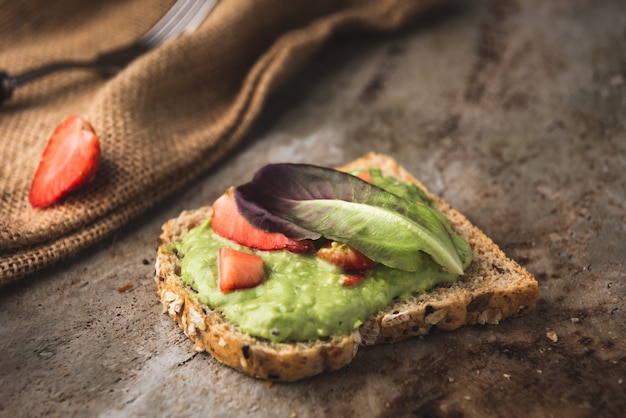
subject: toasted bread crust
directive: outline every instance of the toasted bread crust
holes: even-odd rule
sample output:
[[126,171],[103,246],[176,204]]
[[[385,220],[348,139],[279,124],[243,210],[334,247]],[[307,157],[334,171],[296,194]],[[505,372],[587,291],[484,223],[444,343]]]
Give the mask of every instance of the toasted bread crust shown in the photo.
[[457,283],[436,288],[408,300],[394,302],[368,320],[351,335],[332,339],[306,343],[276,344],[241,333],[218,312],[200,303],[194,295],[194,291],[183,283],[179,276],[179,257],[166,249],[167,245],[180,239],[190,229],[201,224],[212,215],[210,206],[184,212],[177,218],[169,220],[163,227],[158,249],[155,280],[163,308],[179,325],[188,337],[194,341],[196,351],[207,351],[219,361],[254,377],[279,381],[295,381],[327,371],[340,369],[351,362],[360,346],[399,341],[413,336],[429,334],[437,330],[453,330],[465,324],[497,324],[500,320],[525,314],[533,310],[539,292],[537,282],[531,274],[504,254],[488,237],[442,199],[430,194],[424,186],[390,157],[380,154],[370,153],[340,168],[344,170],[362,169],[378,167],[386,174],[404,181],[411,181],[422,187],[433,201],[436,208],[451,220],[452,227],[469,242],[473,252],[473,262]]

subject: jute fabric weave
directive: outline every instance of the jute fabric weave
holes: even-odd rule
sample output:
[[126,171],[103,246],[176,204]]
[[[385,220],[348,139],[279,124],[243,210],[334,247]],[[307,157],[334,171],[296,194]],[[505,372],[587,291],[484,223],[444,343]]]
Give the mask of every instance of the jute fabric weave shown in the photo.
[[[440,1],[430,0],[221,0],[199,28],[143,55],[114,77],[105,78],[91,71],[72,71],[54,75],[20,88],[0,110],[0,286],[25,277],[42,268],[77,255],[80,251],[101,240],[207,171],[231,149],[247,131],[273,92],[282,87],[333,37],[344,33],[387,32],[397,30]],[[0,68],[12,74],[58,59],[86,59],[130,42],[143,34],[168,10],[174,0],[93,1],[73,0],[0,0]],[[101,141],[102,161],[94,181],[51,207],[34,210],[28,202],[28,192],[36,169],[50,134],[61,121],[71,114],[79,114],[92,123]]]

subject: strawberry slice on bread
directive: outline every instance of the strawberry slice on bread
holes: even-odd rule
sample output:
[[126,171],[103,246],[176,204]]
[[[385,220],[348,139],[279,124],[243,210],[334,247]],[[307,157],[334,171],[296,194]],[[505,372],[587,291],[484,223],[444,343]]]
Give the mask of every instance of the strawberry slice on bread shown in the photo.
[[52,205],[68,193],[80,187],[92,179],[96,172],[100,158],[100,143],[91,124],[79,116],[70,116],[61,123],[52,134],[44,151],[32,183],[29,195],[29,201],[34,208],[40,208]]
[[291,239],[283,234],[279,233],[266,232],[253,226],[239,213],[234,196],[234,188],[231,187],[219,198],[213,203],[213,212],[212,227],[215,233],[223,237],[250,248],[269,251],[280,250],[286,250],[297,253],[305,253],[313,250],[313,244],[309,241],[299,241]]
[[218,270],[220,290],[224,292],[255,287],[264,281],[264,267],[262,258],[256,255],[223,246],[218,253]]
[[376,263],[360,252],[347,244],[333,241],[317,250],[317,255],[320,259],[324,260],[341,268],[347,272],[356,272],[370,270],[376,267]]

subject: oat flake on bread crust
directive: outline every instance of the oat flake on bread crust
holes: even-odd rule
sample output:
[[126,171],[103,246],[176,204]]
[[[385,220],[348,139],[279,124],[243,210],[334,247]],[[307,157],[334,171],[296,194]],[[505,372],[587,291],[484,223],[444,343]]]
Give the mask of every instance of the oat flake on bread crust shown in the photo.
[[364,322],[362,326],[349,336],[306,343],[273,343],[241,333],[218,312],[200,303],[194,296],[194,291],[180,280],[179,257],[164,250],[167,244],[177,241],[190,229],[201,224],[211,216],[211,207],[205,207],[185,212],[164,224],[157,253],[155,281],[163,308],[179,325],[187,336],[195,342],[194,350],[207,351],[220,362],[257,378],[279,381],[295,381],[327,371],[340,369],[351,362],[360,346],[400,341],[415,336],[430,334],[436,331],[450,331],[466,324],[496,324],[501,320],[526,314],[534,308],[539,292],[538,284],[532,275],[517,263],[506,256],[493,241],[443,200],[429,193],[424,186],[390,157],[382,154],[370,153],[338,169],[344,170],[380,168],[384,175],[393,176],[402,181],[413,182],[422,188],[434,202],[433,206],[447,217],[455,230],[467,240],[472,248],[473,262],[455,284],[434,288],[405,302],[397,301]]

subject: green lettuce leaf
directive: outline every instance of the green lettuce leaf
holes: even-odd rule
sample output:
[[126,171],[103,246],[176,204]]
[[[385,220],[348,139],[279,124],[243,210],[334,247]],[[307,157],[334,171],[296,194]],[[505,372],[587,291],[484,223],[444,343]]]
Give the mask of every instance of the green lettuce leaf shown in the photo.
[[[421,188],[413,183],[407,182],[402,182],[393,177],[383,175],[380,169],[376,168],[368,169],[373,184],[386,190],[387,191],[415,202],[420,202],[430,206],[432,202]],[[453,240],[454,244],[463,264],[463,269],[467,268],[471,262],[472,258],[472,251],[469,243],[453,230],[448,219],[444,215],[437,211],[435,211],[441,223],[445,226]]]
[[446,222],[442,222],[443,216],[422,202],[415,202],[366,182],[350,174],[327,168],[304,164],[271,164],[259,169],[252,181],[236,188],[235,197],[240,213],[255,227],[271,232],[280,232],[293,239],[318,239],[322,237],[349,244],[373,260],[393,268],[411,271],[417,271],[421,265],[420,257],[416,257],[417,252],[422,251],[428,254],[447,271],[461,275],[467,262],[460,257],[455,244],[459,238]]

